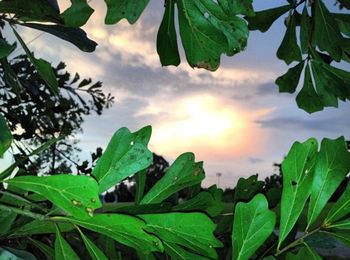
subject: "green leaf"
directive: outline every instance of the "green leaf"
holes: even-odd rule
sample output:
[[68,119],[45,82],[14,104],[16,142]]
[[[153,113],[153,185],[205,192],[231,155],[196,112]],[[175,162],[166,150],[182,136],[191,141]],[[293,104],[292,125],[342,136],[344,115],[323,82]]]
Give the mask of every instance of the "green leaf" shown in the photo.
[[144,219],[147,224],[146,230],[156,235],[166,242],[180,245],[198,254],[213,258],[217,258],[217,254],[214,248],[222,246],[222,243],[214,237],[213,233],[215,229],[216,225],[211,221],[209,217],[201,213],[165,213],[161,214],[151,214],[139,215],[140,218]]
[[86,236],[83,233],[79,228],[78,230],[88,251],[92,259],[93,260],[108,260],[108,259],[102,251]]
[[209,258],[207,258],[190,252],[185,250],[184,248],[174,243],[166,242],[164,240],[163,244],[164,243],[165,252],[172,258],[170,259],[179,260],[194,260],[192,259],[200,260],[204,260]]
[[4,247],[0,247],[0,259],[13,260],[36,260],[36,257],[32,254],[29,252],[22,250],[12,248],[3,246]]
[[70,218],[56,217],[56,219],[60,219],[65,220],[78,225],[85,228],[105,235],[125,245],[129,246],[138,250],[142,252],[163,251],[163,246],[160,240],[156,237],[145,233],[146,226],[145,222],[138,218],[127,215],[117,214],[99,214],[85,220],[74,219]]
[[71,0],[72,5],[61,14],[61,17],[62,15],[64,21],[64,25],[70,27],[75,27],[77,28],[82,26],[85,25],[88,20],[94,11],[94,9],[89,6],[87,2],[87,0]]
[[221,189],[217,189],[216,186],[213,186],[206,191],[204,191],[199,193],[194,197],[172,208],[172,210],[177,211],[202,211],[206,213],[208,213],[209,216],[213,217],[217,216],[221,213],[223,209],[222,196],[223,192]]
[[338,24],[340,31],[347,36],[350,36],[350,16],[349,14],[335,13],[330,14],[333,16]]
[[61,235],[59,230],[57,226],[56,232],[55,247],[55,259],[66,260],[78,260],[80,259],[68,243]]
[[302,13],[300,27],[300,44],[303,55],[304,54],[308,53],[309,43],[309,42],[311,38],[311,20],[308,14],[307,7],[305,6]]
[[[9,237],[11,238],[28,236],[42,234],[46,234],[55,233],[56,231],[55,223],[51,221],[47,220],[34,220],[14,230],[13,231]],[[59,228],[61,232],[68,232],[72,230],[73,228],[72,224],[66,223],[58,223]]]
[[[113,136],[101,158],[98,161],[92,172],[98,181],[100,186],[100,193],[104,192],[126,178],[146,168],[151,165],[153,154],[147,149],[148,135],[146,130],[141,130],[138,132],[132,133],[126,128],[120,128]],[[141,133],[141,131],[146,131],[145,133]],[[145,140],[141,138],[145,136]]]
[[282,15],[292,9],[292,5],[285,5],[283,6],[282,6],[265,10],[259,12],[255,12],[255,16],[251,17],[246,17],[246,19],[249,23],[249,29],[252,30],[259,30],[262,32],[266,32],[277,19]]
[[322,257],[319,256],[315,250],[311,248],[306,244],[304,242],[305,247],[303,247],[299,250],[297,254],[295,255],[291,253],[287,253],[286,258],[286,260],[306,259],[309,260],[322,260]]
[[77,218],[90,218],[93,214],[94,210],[102,206],[98,196],[98,185],[94,179],[88,176],[81,176],[65,175],[61,174],[61,175],[48,176],[44,177],[30,176],[21,176],[5,181],[8,183],[19,188],[37,193],[43,196],[59,207]]
[[275,213],[268,209],[268,203],[263,194],[258,194],[248,203],[239,202],[235,209],[232,236],[233,258],[231,259],[238,260],[249,259],[271,234],[274,229],[276,221]]
[[194,185],[201,182],[204,178],[204,171],[201,163],[195,163],[195,159],[194,154],[190,153],[184,153],[178,157],[175,161],[168,169],[165,174],[151,189],[144,197],[141,202],[141,204],[159,203],[168,198],[173,194],[184,188]]
[[105,20],[106,25],[107,24],[113,24],[118,23],[121,19],[126,18],[130,24],[132,24],[136,22],[148,4],[150,0],[105,0],[105,2],[107,6],[107,12]]
[[279,92],[284,93],[294,93],[299,83],[300,79],[301,73],[304,67],[305,62],[300,62],[295,66],[289,69],[285,74],[281,76],[276,79],[276,84],[277,84],[279,88]]
[[281,44],[278,49],[277,52],[277,57],[280,59],[285,61],[288,65],[294,61],[301,61],[302,59],[301,52],[297,42],[296,31],[296,17],[295,12],[289,19],[286,32]]
[[157,51],[160,58],[161,64],[164,66],[172,65],[177,66],[180,64],[180,56],[178,50],[177,37],[175,27],[174,18],[175,20],[174,13],[175,4],[174,0],[166,1],[165,11],[164,14],[163,19],[159,28],[157,36]]
[[314,16],[315,20],[314,33],[314,38],[317,45],[321,51],[325,51],[329,53],[332,58],[337,61],[341,60],[342,53],[342,49],[340,45],[342,38],[337,22],[322,1],[316,1],[315,4],[315,14]]
[[333,140],[329,139],[324,139],[321,144],[321,148],[316,162],[315,169],[314,178],[312,186],[309,206],[308,215],[308,227],[315,222],[320,213],[343,180],[350,171],[350,152],[347,151],[346,144],[344,137]]
[[143,198],[146,181],[148,169],[145,169],[135,174],[136,191],[135,198],[135,203],[136,205],[140,204],[140,203],[142,199]]
[[339,220],[350,213],[350,184],[349,182],[346,189],[341,196],[337,201],[331,208],[324,222],[327,225],[331,224]]
[[7,42],[6,40],[2,39],[0,39],[0,59],[2,59],[6,57],[13,52],[16,48],[16,43],[12,44],[12,45]]
[[22,21],[32,21],[47,22],[60,23],[61,19],[59,15],[59,11],[54,8],[49,4],[48,4],[47,0],[30,0],[32,1],[24,0],[13,0],[9,1],[0,1],[0,13],[10,13],[15,14],[16,18]]
[[0,235],[3,235],[7,233],[11,228],[11,227],[17,216],[17,214],[11,211],[0,210],[0,225],[1,229],[0,231]]
[[46,244],[40,241],[33,239],[30,237],[28,237],[29,243],[30,243],[40,250],[49,260],[54,260],[55,258],[55,253],[54,249],[49,246]]
[[[229,3],[232,2],[232,8],[231,6],[232,14],[236,14],[245,15],[249,17],[252,16],[256,15],[255,14],[253,7],[253,0],[235,0],[231,1],[228,1]],[[224,2],[223,0],[222,2]]]
[[214,71],[219,67],[221,54],[226,54],[231,56],[246,48],[249,31],[246,23],[241,17],[226,14],[218,4],[211,0],[179,0],[177,3],[180,34],[188,63],[192,67],[204,68],[208,70]]
[[0,114],[0,158],[2,158],[5,152],[10,148],[12,141],[12,135],[10,130],[7,125],[5,118]]
[[260,181],[258,181],[258,175],[257,174],[251,176],[247,178],[239,178],[235,189],[234,200],[235,202],[242,201],[246,202],[251,200],[256,194],[262,191],[264,184],[264,182]]
[[340,230],[332,230],[332,232],[325,231],[321,231],[335,238],[343,244],[347,246],[348,247],[350,247],[350,237],[349,232],[348,230],[344,231]]
[[46,61],[42,59],[36,59],[30,51],[18,33],[13,28],[13,31],[17,39],[18,40],[25,51],[28,57],[40,76],[46,83],[52,92],[53,93],[57,95],[59,90],[58,89],[58,82],[56,76],[52,67],[51,68],[51,64]]
[[312,113],[323,110],[324,107],[322,103],[321,99],[317,93],[316,92],[314,88],[311,76],[310,69],[308,63],[305,69],[304,83],[302,88],[298,95],[297,94],[296,100],[298,107],[308,112],[308,113]]
[[329,228],[333,228],[345,230],[350,230],[350,219],[347,219],[340,221],[330,225],[330,226],[327,227]]
[[97,242],[98,245],[106,255],[107,255],[108,259],[116,259],[120,260],[122,259],[118,257],[116,248],[115,241],[109,237],[105,236],[100,234],[98,239]]
[[317,151],[318,145],[316,139],[312,138],[303,143],[295,142],[282,164],[283,180],[283,186],[281,202],[281,211],[280,228],[278,248],[292,229],[299,217],[310,194],[312,184],[315,161],[317,156]]
[[46,32],[56,36],[77,46],[80,50],[87,52],[91,52],[95,51],[97,44],[97,43],[91,40],[87,37],[87,35],[82,29],[78,28],[72,28],[66,27],[59,25],[52,25],[42,24],[30,23],[26,23],[21,25],[28,27]]

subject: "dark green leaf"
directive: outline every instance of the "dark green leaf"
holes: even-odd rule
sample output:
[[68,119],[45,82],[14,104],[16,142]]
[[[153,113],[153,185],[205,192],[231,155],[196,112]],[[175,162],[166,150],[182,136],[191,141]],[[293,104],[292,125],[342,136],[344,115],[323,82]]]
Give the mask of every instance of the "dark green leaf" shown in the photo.
[[308,112],[309,113],[311,113],[323,110],[323,105],[321,99],[316,92],[314,88],[311,76],[310,69],[308,63],[305,69],[304,83],[302,88],[298,95],[297,94],[296,100],[298,107]]
[[26,24],[22,24],[22,25],[49,33],[58,37],[66,41],[70,42],[76,46],[81,50],[87,52],[92,52],[96,49],[97,43],[89,39],[86,34],[82,29],[78,28],[71,28],[58,25],[36,24],[34,23],[24,23]]
[[46,244],[37,240],[33,239],[29,237],[28,238],[30,243],[34,245],[37,248],[46,256],[48,260],[54,260],[55,258],[55,253],[54,249],[49,246]]
[[239,178],[237,185],[235,189],[234,201],[237,202],[242,201],[247,202],[251,200],[256,194],[262,191],[264,184],[264,182],[260,181],[258,181],[258,175],[256,174],[251,176],[247,178]]
[[86,247],[92,259],[93,260],[108,260],[108,259],[102,251],[86,236],[83,233],[79,228],[78,230]]
[[232,259],[237,260],[249,259],[271,234],[274,229],[276,221],[275,213],[268,209],[268,203],[264,195],[258,194],[248,203],[239,202],[235,209],[232,236],[233,255]]
[[0,39],[0,59],[1,59],[6,57],[16,49],[16,45],[15,43],[11,45],[12,44],[9,44],[6,40],[2,39]]
[[[141,134],[137,132],[132,133],[126,128],[121,128],[114,134],[105,151],[93,170],[93,174],[99,182],[99,192],[101,193],[107,190],[126,178],[150,166],[152,162],[152,153],[147,148],[147,134]],[[142,140],[142,136],[146,136],[146,140]]]
[[0,235],[3,235],[7,233],[11,228],[12,224],[16,218],[17,216],[17,214],[11,211],[0,210],[0,225],[1,229],[0,231]]
[[94,179],[88,176],[81,176],[65,175],[61,175],[58,175],[42,177],[32,176],[21,176],[5,181],[8,183],[19,188],[37,193],[45,197],[56,205],[77,218],[90,218],[93,214],[94,210],[102,206],[98,196],[98,184]]
[[259,30],[262,32],[266,32],[271,26],[275,20],[276,20],[282,15],[292,9],[292,5],[285,5],[283,6],[282,6],[258,12],[255,13],[255,16],[251,17],[246,17],[249,23],[249,29],[252,30]]
[[297,42],[296,31],[296,17],[295,12],[289,19],[286,32],[281,44],[277,51],[277,57],[282,60],[283,60],[288,64],[292,63],[294,61],[301,61],[302,59],[301,52]]
[[49,22],[60,23],[61,19],[59,15],[59,11],[51,6],[46,0],[30,0],[32,1],[24,0],[13,0],[9,1],[0,1],[0,13],[10,13],[15,14],[15,17],[22,21],[30,21]]
[[164,66],[172,65],[177,66],[180,64],[180,56],[178,51],[177,38],[175,27],[174,19],[174,12],[175,4],[174,0],[166,1],[166,5],[164,14],[157,36],[157,51],[160,58],[161,64]]
[[335,238],[343,244],[347,246],[348,247],[350,247],[350,238],[349,231],[347,230],[332,230],[332,232],[324,231],[323,232]]
[[97,242],[98,245],[107,256],[110,259],[115,259],[122,260],[120,259],[122,258],[118,257],[116,248],[115,241],[109,237],[105,236],[100,234],[98,239]]
[[10,130],[7,125],[5,118],[0,114],[0,158],[2,158],[4,154],[8,149],[11,145],[12,141],[12,135]]
[[344,137],[333,140],[329,139],[324,139],[321,144],[321,148],[316,163],[314,177],[311,192],[308,215],[308,226],[314,223],[332,195],[349,172],[350,170],[350,152],[347,151],[346,145]]
[[72,5],[61,14],[63,18],[65,26],[71,27],[75,27],[77,28],[83,26],[88,20],[94,11],[94,9],[93,9],[88,5],[87,0],[71,0]]
[[[34,220],[14,230],[13,231],[9,237],[13,238],[17,237],[21,237],[34,235],[41,234],[47,234],[54,233],[56,232],[56,228],[54,222],[47,220]],[[71,231],[73,228],[72,224],[66,223],[58,223],[59,228],[61,232],[67,232]]]
[[226,54],[231,56],[245,49],[249,33],[246,22],[241,17],[226,14],[217,3],[211,0],[180,0],[177,1],[179,26],[182,42],[188,63],[192,67],[204,68],[209,70],[214,71],[219,67],[221,54]]
[[236,14],[245,15],[249,17],[252,16],[256,15],[255,14],[253,7],[253,0],[232,0],[234,1],[226,1],[230,3],[231,2],[232,2],[232,8],[231,6],[232,14]]
[[287,253],[286,258],[286,260],[294,260],[298,259],[316,260],[322,260],[322,257],[319,256],[315,250],[311,248],[306,244],[304,244],[305,246],[300,249],[296,255],[295,255],[291,253]]
[[350,230],[350,219],[347,219],[340,221],[330,225],[329,228],[333,228],[345,230]]
[[4,247],[0,247],[0,259],[13,260],[37,260],[35,256],[29,252],[22,250],[12,248],[3,246]]
[[54,94],[58,94],[58,82],[56,76],[52,67],[51,68],[51,64],[46,61],[42,59],[36,59],[30,51],[18,33],[13,29],[13,31],[17,39],[18,40],[25,51],[28,57],[34,66],[40,76],[46,83],[50,89]]
[[332,224],[333,223],[339,220],[350,213],[350,182],[349,182],[346,189],[341,196],[337,201],[331,208],[325,220],[326,225]]
[[318,146],[317,141],[313,138],[312,138],[303,143],[295,142],[282,164],[283,180],[283,186],[281,204],[281,213],[280,226],[279,241],[278,245],[280,246],[294,226],[300,215],[310,194],[312,185],[315,161],[317,156],[317,150]]
[[336,21],[323,2],[324,1],[315,1],[315,12],[314,19],[315,17],[314,35],[315,41],[320,50],[328,52],[333,59],[337,61],[340,61],[342,54],[342,50],[340,46],[340,41],[341,43],[342,37],[338,25]]
[[141,204],[146,204],[157,203],[161,202],[169,197],[173,194],[184,188],[194,185],[201,182],[204,178],[204,171],[201,163],[195,163],[195,159],[193,153],[184,153],[178,157],[175,161],[169,168],[164,175],[151,189],[144,197],[141,202]]
[[58,226],[56,231],[55,248],[55,259],[66,260],[78,260],[80,259],[68,243],[62,236],[59,231]]
[[164,240],[163,244],[164,243],[165,252],[174,260],[192,260],[194,259],[199,260],[203,260],[208,259],[208,258],[195,254],[192,253],[187,251],[182,247],[174,243],[166,242]]
[[338,24],[340,31],[347,36],[349,36],[350,38],[350,16],[349,14],[333,13],[332,14],[333,18],[334,17]]
[[105,20],[106,25],[107,24],[113,24],[118,23],[121,19],[126,18],[130,24],[132,24],[136,22],[149,2],[149,0],[105,0],[105,2],[107,6],[107,12]]
[[139,215],[147,224],[147,231],[155,234],[163,240],[170,243],[174,243],[185,247],[198,254],[213,258],[218,257],[214,248],[222,246],[221,242],[214,237],[213,233],[216,227],[209,217],[201,213],[164,213],[162,214],[153,214]]
[[143,221],[138,218],[126,215],[118,214],[98,214],[91,218],[85,220],[81,220],[69,218],[57,218],[65,220],[73,223],[83,227],[90,230],[103,234],[121,243],[136,249],[137,250],[142,252],[163,251],[163,246],[160,240],[156,237],[145,233],[146,225]]
[[309,42],[311,38],[311,20],[308,14],[307,7],[305,6],[301,17],[300,32],[300,40],[302,53],[304,54],[308,53],[309,43]]
[[279,92],[284,93],[294,93],[299,83],[300,79],[301,73],[304,67],[304,62],[300,62],[295,66],[289,69],[286,74],[285,74],[281,76],[276,79],[276,83],[279,87]]

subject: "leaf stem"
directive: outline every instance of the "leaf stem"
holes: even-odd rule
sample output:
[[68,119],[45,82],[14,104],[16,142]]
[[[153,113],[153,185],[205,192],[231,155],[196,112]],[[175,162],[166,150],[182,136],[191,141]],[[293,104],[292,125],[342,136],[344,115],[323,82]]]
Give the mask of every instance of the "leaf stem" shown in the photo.
[[321,230],[322,226],[319,227],[310,232],[305,232],[303,236],[302,236],[285,247],[279,250],[278,248],[276,252],[275,255],[276,257],[280,255],[290,249],[300,244],[304,243],[304,239],[315,233],[316,233]]

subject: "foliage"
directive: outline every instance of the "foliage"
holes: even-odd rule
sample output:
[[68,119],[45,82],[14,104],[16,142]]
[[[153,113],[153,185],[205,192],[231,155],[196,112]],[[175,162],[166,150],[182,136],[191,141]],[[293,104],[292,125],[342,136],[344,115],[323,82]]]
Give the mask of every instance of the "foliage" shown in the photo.
[[[314,241],[335,240],[350,248],[350,215],[349,198],[350,184],[335,203],[329,203],[350,170],[350,153],[343,137],[333,140],[325,138],[319,147],[317,140],[312,138],[303,143],[295,142],[282,164],[283,186],[273,186],[281,192],[261,194],[264,190],[263,184],[254,176],[238,182],[232,207],[226,214],[222,200],[223,191],[214,186],[202,192],[200,184],[204,177],[203,162],[196,162],[193,153],[183,153],[167,169],[162,178],[146,190],[147,174],[152,162],[152,155],[147,146],[152,133],[150,125],[133,133],[126,128],[118,129],[104,153],[96,152],[92,159],[100,157],[88,176],[62,174],[43,176],[33,176],[24,171],[9,179],[17,166],[25,160],[42,152],[58,140],[51,139],[16,162],[0,174],[1,189],[0,206],[0,256],[10,258],[39,259],[45,258],[70,259],[108,259],[135,258],[214,259],[220,258],[245,259],[321,259]],[[189,66],[215,70],[219,68],[221,54],[232,56],[246,47],[248,30],[267,31],[276,19],[287,13],[286,32],[276,56],[288,64],[298,62],[276,81],[281,92],[295,93],[304,70],[304,84],[296,99],[299,107],[309,112],[319,111],[328,106],[338,106],[338,100],[349,99],[350,73],[333,66],[332,62],[349,61],[348,13],[330,13],[324,1],[288,0],[286,5],[254,13],[251,0],[166,0],[165,13],[158,33],[157,50],[163,65],[178,65],[180,61],[176,33],[177,21],[183,47]],[[16,30],[16,26],[23,26],[47,32],[72,43],[83,51],[92,52],[96,46],[80,27],[86,23],[93,12],[87,0],[71,1],[72,5],[61,14],[56,1],[36,0],[2,0],[0,4],[0,26],[9,25],[26,54],[17,69],[21,72],[24,66],[29,72],[17,73],[7,58],[16,49],[16,43],[11,44],[2,36],[0,43],[0,55],[5,86],[11,93],[12,102],[30,97],[34,109],[41,100],[35,97],[39,91],[58,101],[52,107],[64,105],[64,101],[60,99],[60,83],[64,86],[69,77],[63,77],[63,82],[48,61],[34,57]],[[106,0],[107,8],[106,23],[116,23],[125,17],[132,24],[139,18],[149,1]],[[102,205],[99,199],[101,194],[131,176],[135,176],[136,198],[134,204]],[[16,128],[11,122],[11,111],[7,108],[0,116],[0,156],[4,154],[16,138],[10,132]],[[179,192],[186,193],[184,201],[166,199]],[[349,8],[347,1],[338,1],[340,8]],[[49,133],[53,138],[65,132],[61,128],[59,133]],[[33,90],[32,80],[39,83],[37,91]],[[91,81],[83,81],[86,87]],[[88,171],[86,164],[82,170]],[[57,123],[53,116],[53,124]]]

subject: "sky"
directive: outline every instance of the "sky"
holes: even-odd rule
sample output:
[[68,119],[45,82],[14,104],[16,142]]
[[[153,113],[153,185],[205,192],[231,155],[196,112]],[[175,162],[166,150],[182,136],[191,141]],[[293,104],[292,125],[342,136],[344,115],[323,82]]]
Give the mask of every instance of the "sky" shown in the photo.
[[[103,24],[106,8],[103,1],[94,0],[89,3],[96,10],[84,29],[99,45],[94,53],[83,53],[74,46],[50,35],[43,35],[29,45],[37,57],[43,57],[55,65],[61,60],[67,64],[68,72],[78,72],[83,77],[90,77],[95,81],[102,81],[106,91],[112,93],[116,100],[115,104],[100,116],[94,115],[87,117],[83,125],[83,133],[76,136],[80,141],[79,146],[82,150],[82,158],[95,150],[98,146],[105,147],[113,134],[118,128],[125,126],[134,131],[146,125],[152,125],[153,132],[149,147],[151,151],[163,156],[170,162],[184,152],[194,152],[198,161],[203,161],[206,174],[204,186],[219,183],[215,173],[221,172],[220,184],[221,188],[234,187],[239,177],[245,177],[257,173],[263,178],[276,172],[272,163],[282,161],[294,141],[304,141],[311,137],[316,137],[320,142],[323,137],[334,138],[343,135],[350,140],[350,105],[341,102],[339,109],[329,108],[311,115],[297,108],[294,95],[278,93],[278,89],[274,82],[277,77],[285,73],[288,67],[281,61],[277,59],[275,53],[282,39],[284,31],[283,18],[278,20],[267,33],[251,32],[246,50],[233,57],[222,56],[220,68],[215,72],[193,69],[187,64],[180,44],[182,63],[177,67],[162,67],[156,51],[156,37],[163,11],[162,1],[152,0],[138,22],[131,26],[124,20],[117,25],[107,26]],[[256,11],[286,3],[280,0],[256,0],[254,4]],[[27,43],[38,35],[38,31],[22,29],[21,34]],[[62,10],[69,5],[69,1],[59,1]]]

